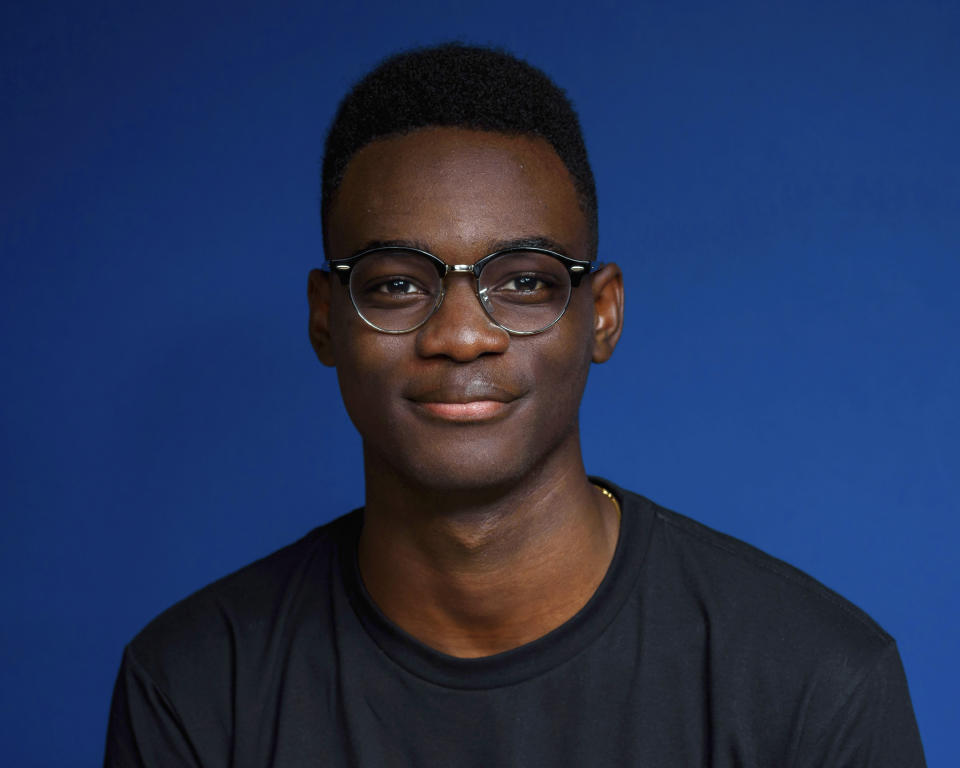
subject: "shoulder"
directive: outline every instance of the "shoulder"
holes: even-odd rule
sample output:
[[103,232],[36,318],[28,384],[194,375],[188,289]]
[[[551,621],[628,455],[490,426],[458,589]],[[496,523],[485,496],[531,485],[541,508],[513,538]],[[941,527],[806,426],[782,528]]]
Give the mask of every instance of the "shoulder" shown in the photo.
[[715,710],[732,723],[782,723],[782,733],[789,733],[790,749],[797,755],[813,755],[809,764],[827,764],[826,754],[884,740],[891,753],[918,754],[918,740],[902,666],[894,639],[863,610],[799,569],[748,544],[632,493],[623,492],[624,512],[645,521],[646,540],[641,542],[644,560],[636,604],[646,620],[656,626],[658,638],[649,642],[662,650],[664,664],[675,663],[679,655],[692,668],[701,669]]
[[127,655],[162,688],[174,684],[174,679],[194,676],[230,675],[229,668],[238,652],[256,653],[255,646],[267,644],[298,605],[329,586],[340,545],[353,534],[359,523],[359,510],[315,529],[297,541],[208,585],[164,611],[139,632],[128,645]]
[[648,521],[640,599],[656,617],[666,637],[687,643],[696,634],[706,657],[714,662],[713,675],[728,684],[743,684],[758,690],[770,685],[773,699],[791,689],[796,697],[818,698],[830,709],[854,689],[892,656],[897,657],[894,639],[863,610],[801,570],[746,543],[658,505],[644,497],[624,491],[625,514],[630,511]]
[[801,570],[741,540],[715,530],[691,518],[665,508],[639,495],[624,490],[627,505],[651,517],[649,549],[650,566],[670,572],[678,578],[680,591],[692,593],[721,616],[727,613],[741,621],[754,617],[762,617],[764,626],[796,630],[816,628],[828,637],[835,635],[876,648],[891,644],[892,638],[870,616],[850,601]]

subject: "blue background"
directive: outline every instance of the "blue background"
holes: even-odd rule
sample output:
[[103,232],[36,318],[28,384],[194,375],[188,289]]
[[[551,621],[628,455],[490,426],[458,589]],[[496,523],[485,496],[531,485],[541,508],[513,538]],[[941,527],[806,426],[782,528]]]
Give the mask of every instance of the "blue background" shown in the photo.
[[567,89],[581,113],[600,194],[601,258],[621,263],[628,283],[627,328],[613,361],[594,369],[581,415],[587,468],[792,562],[859,604],[898,639],[930,765],[953,764],[958,723],[958,565],[960,182],[960,7],[954,2],[517,3],[129,3],[5,2],[2,10],[0,350],[2,496],[0,725],[7,766],[84,766],[100,761],[111,686],[123,645],[151,617],[180,597],[363,502],[360,445],[340,405],[334,373],[315,362],[306,338],[306,272],[322,262],[317,177],[324,132],[346,87],[389,51],[452,38],[503,45],[542,67]]

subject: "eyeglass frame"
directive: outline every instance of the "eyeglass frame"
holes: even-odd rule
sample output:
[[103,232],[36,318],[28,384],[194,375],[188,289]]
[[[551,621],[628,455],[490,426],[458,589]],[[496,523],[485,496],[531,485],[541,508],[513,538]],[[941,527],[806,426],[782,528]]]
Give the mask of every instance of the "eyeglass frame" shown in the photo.
[[[496,251],[480,259],[473,264],[449,264],[430,252],[410,246],[397,246],[383,245],[363,250],[349,257],[324,260],[323,269],[338,276],[342,285],[347,287],[351,303],[361,320],[376,331],[393,335],[409,333],[422,327],[439,310],[446,293],[445,278],[451,273],[469,273],[474,275],[475,294],[486,315],[498,327],[512,335],[523,336],[535,335],[549,330],[562,318],[568,308],[573,289],[579,286],[584,276],[590,275],[602,268],[606,263],[596,261],[576,259],[554,251],[540,247],[514,246]],[[518,331],[505,327],[493,317],[480,294],[479,283],[480,276],[485,266],[496,258],[511,253],[531,253],[545,254],[561,262],[567,270],[570,280],[570,290],[563,308],[555,320],[543,328],[533,331]],[[440,282],[440,292],[434,306],[424,319],[412,327],[404,330],[389,330],[377,326],[365,317],[357,305],[349,284],[352,268],[364,257],[375,253],[388,251],[411,253],[425,257],[436,267]]]

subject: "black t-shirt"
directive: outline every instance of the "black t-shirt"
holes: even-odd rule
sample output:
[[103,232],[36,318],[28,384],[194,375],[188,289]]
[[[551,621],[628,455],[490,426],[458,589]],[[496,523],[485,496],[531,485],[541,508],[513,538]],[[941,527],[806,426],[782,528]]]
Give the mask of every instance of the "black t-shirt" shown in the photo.
[[109,766],[277,766],[454,766],[458,768],[594,766],[791,766],[923,766],[924,758],[895,642],[862,611],[801,572],[753,548],[604,481],[596,481],[615,491],[623,510],[620,537],[605,580],[581,612],[546,636],[516,649],[481,659],[459,659],[434,651],[392,624],[371,601],[360,579],[355,553],[363,515],[360,509],[313,531],[301,540],[209,586],[166,611],[143,630],[126,649],[113,698],[105,764]]

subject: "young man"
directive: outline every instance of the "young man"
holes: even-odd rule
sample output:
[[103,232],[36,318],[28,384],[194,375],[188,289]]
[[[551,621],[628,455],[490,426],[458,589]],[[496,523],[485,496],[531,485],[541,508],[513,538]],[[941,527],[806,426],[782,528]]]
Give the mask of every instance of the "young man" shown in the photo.
[[444,46],[390,58],[354,88],[342,104],[327,141],[321,206],[329,271],[309,275],[310,337],[319,359],[337,371],[345,405],[364,442],[366,505],[187,599],[153,621],[127,648],[114,696],[105,764],[155,766],[904,766],[924,763],[898,653],[891,638],[859,610],[803,574],[769,556],[585,473],[578,440],[578,409],[590,364],[610,358],[622,328],[623,286],[618,267],[596,263],[596,194],[576,115],[561,91],[540,72],[507,55],[470,47]]

